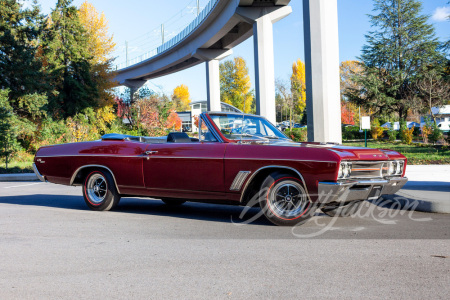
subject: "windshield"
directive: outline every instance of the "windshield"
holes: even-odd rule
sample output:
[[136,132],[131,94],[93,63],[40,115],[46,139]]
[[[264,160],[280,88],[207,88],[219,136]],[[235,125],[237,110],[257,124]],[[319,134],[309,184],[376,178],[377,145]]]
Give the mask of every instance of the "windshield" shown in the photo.
[[209,115],[224,136],[229,139],[236,140],[266,140],[275,139],[289,139],[265,119],[257,116],[233,114],[211,114]]

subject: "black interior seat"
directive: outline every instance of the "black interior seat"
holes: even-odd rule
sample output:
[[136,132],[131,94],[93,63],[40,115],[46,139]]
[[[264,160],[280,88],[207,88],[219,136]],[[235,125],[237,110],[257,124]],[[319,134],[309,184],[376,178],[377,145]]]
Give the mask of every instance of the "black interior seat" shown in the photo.
[[172,132],[168,134],[167,138],[167,142],[180,143],[190,143],[191,141],[190,137],[184,132]]

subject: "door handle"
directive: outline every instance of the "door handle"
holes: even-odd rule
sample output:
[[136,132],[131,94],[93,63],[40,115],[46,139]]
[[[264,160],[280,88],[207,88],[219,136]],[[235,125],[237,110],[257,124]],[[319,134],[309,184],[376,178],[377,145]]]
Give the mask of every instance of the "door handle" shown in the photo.
[[155,151],[149,150],[151,151],[145,151],[145,154],[148,155],[157,154],[158,152],[159,151]]

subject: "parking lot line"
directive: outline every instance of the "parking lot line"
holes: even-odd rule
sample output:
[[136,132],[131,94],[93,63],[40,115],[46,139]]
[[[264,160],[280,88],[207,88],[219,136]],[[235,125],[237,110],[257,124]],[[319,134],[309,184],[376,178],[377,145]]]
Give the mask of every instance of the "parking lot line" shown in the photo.
[[2,187],[6,189],[10,188],[14,188],[28,186],[40,184],[42,184],[42,182],[37,182],[39,183],[35,183],[20,185],[12,186],[4,187]]

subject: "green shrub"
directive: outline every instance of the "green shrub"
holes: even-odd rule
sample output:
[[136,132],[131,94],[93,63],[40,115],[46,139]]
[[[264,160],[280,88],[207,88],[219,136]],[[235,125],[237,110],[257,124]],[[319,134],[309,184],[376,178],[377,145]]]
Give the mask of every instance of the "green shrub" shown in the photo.
[[393,129],[393,126],[391,126],[387,132],[388,137],[389,141],[393,142],[394,141],[397,139],[398,133],[398,132]]
[[402,142],[403,142],[409,145],[412,143],[414,127],[410,128],[412,129],[402,129],[401,132],[402,138]]
[[429,140],[433,143],[435,143],[440,140],[444,138],[442,131],[438,128],[436,123],[435,121],[432,125],[431,130],[432,130],[430,135],[429,136]]
[[293,128],[292,130],[286,129],[285,132],[284,132],[286,136],[290,138],[294,141],[299,142],[306,142],[307,140],[307,128]]
[[[359,127],[355,126],[347,126],[342,128],[342,132],[343,140],[355,140],[364,139],[364,131],[362,132],[361,133]],[[367,131],[367,137],[369,140],[372,136],[371,131]]]

